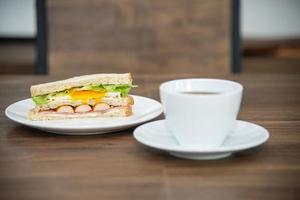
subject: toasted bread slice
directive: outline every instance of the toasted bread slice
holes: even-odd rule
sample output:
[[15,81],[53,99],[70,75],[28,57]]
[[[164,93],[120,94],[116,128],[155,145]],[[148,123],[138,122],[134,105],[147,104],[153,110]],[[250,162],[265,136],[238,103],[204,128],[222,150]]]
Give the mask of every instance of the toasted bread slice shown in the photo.
[[30,91],[31,91],[31,95],[32,97],[40,95],[48,94],[50,93],[57,92],[76,87],[87,86],[85,85],[104,84],[132,84],[132,78],[130,73],[127,73],[123,74],[98,74],[79,76],[59,81],[52,82],[41,84],[31,86]]

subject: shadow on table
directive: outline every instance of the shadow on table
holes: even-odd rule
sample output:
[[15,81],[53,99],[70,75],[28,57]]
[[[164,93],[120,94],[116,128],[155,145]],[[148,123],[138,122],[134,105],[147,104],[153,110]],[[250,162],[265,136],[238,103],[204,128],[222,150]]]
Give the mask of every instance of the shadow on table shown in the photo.
[[128,140],[128,135],[132,133],[134,129],[130,129],[122,131],[103,134],[74,136],[68,135],[62,135],[51,133],[28,127],[20,125],[18,125],[10,129],[5,138],[7,144],[17,147],[31,148],[35,147],[40,148],[48,148],[46,147],[55,148],[77,148],[79,147],[92,149],[93,147],[97,148],[101,147],[116,145],[121,142]]
[[111,148],[126,150],[132,156],[139,157],[139,159],[147,159],[151,158],[160,160],[168,165],[196,165],[194,166],[205,165],[209,166],[219,164],[244,163],[262,159],[264,154],[262,150],[265,145],[248,150],[236,153],[229,157],[217,160],[188,160],[175,157],[165,152],[153,149],[142,145],[133,140],[133,135],[128,135],[133,132],[134,128],[118,132],[104,134],[83,136],[58,135],[27,127],[18,125],[11,129],[6,138],[8,144],[18,148],[27,149],[45,149],[50,148],[54,149],[82,151],[84,150],[89,151]]
[[160,155],[165,163],[172,164],[180,164],[184,165],[190,163],[190,164],[194,163],[193,164],[197,163],[202,164],[206,163],[207,164],[214,164],[240,162],[254,160],[260,159],[262,155],[262,151],[264,147],[264,145],[247,150],[232,154],[231,156],[221,159],[213,160],[192,160],[180,158],[171,155],[167,152],[162,151],[143,146],[140,144],[138,144],[140,151],[141,151],[145,154],[149,154]]
[[27,138],[28,137],[44,137],[49,138],[58,137],[65,138],[63,137],[74,138],[87,138],[106,137],[112,137],[121,135],[128,134],[132,133],[135,127],[133,128],[128,129],[120,131],[106,133],[102,134],[86,135],[67,135],[59,134],[48,132],[41,130],[25,126],[21,125],[17,125],[9,132],[11,133],[7,134],[13,137],[23,137]]

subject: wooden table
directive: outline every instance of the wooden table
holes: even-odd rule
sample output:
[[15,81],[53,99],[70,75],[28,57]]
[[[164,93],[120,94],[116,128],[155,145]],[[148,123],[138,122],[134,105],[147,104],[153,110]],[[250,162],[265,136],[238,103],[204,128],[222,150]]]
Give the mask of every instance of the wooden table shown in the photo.
[[[86,136],[64,136],[47,133],[13,123],[4,116],[4,108],[15,101],[29,97],[29,85],[56,79],[60,77],[30,76],[0,76],[0,97],[1,101],[0,136],[0,199],[44,200],[51,199],[69,199],[73,200],[82,199],[171,199],[265,199],[300,199],[300,75],[241,75],[224,77],[241,82],[245,87],[244,98],[239,119],[255,122],[266,127],[270,132],[271,136],[269,141],[262,147],[239,153],[227,159],[212,161],[200,161],[184,160],[172,157],[165,153],[148,148],[136,142],[132,136],[133,129],[128,130],[113,134]],[[158,91],[158,85],[165,80],[186,77],[193,77],[194,75],[185,74],[183,75],[154,76],[140,75],[135,75],[135,83],[140,86],[132,92],[159,100]]]

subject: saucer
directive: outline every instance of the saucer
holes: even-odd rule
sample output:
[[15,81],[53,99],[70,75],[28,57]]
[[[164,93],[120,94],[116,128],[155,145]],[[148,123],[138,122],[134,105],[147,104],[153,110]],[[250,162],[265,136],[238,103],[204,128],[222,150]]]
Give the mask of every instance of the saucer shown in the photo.
[[137,141],[147,146],[157,149],[165,151],[174,156],[181,158],[199,160],[208,160],[219,159],[227,157],[231,155],[236,152],[252,148],[260,145],[267,141],[269,137],[269,132],[264,128],[260,126],[253,123],[238,120],[235,128],[232,132],[226,139],[222,145],[218,147],[206,148],[202,148],[188,147],[180,146],[176,140],[166,128],[165,125],[165,120],[156,121],[144,124],[140,126],[134,130],[134,136]]

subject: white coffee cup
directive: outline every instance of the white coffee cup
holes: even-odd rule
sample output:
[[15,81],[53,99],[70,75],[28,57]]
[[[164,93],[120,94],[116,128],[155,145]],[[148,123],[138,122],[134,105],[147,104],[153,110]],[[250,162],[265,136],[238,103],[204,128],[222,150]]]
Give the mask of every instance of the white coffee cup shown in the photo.
[[160,85],[160,96],[166,119],[166,127],[176,139],[180,145],[188,147],[207,148],[220,146],[231,132],[236,124],[236,120],[239,110],[242,97],[243,86],[236,82],[226,80],[214,79],[180,79],[166,82]]

